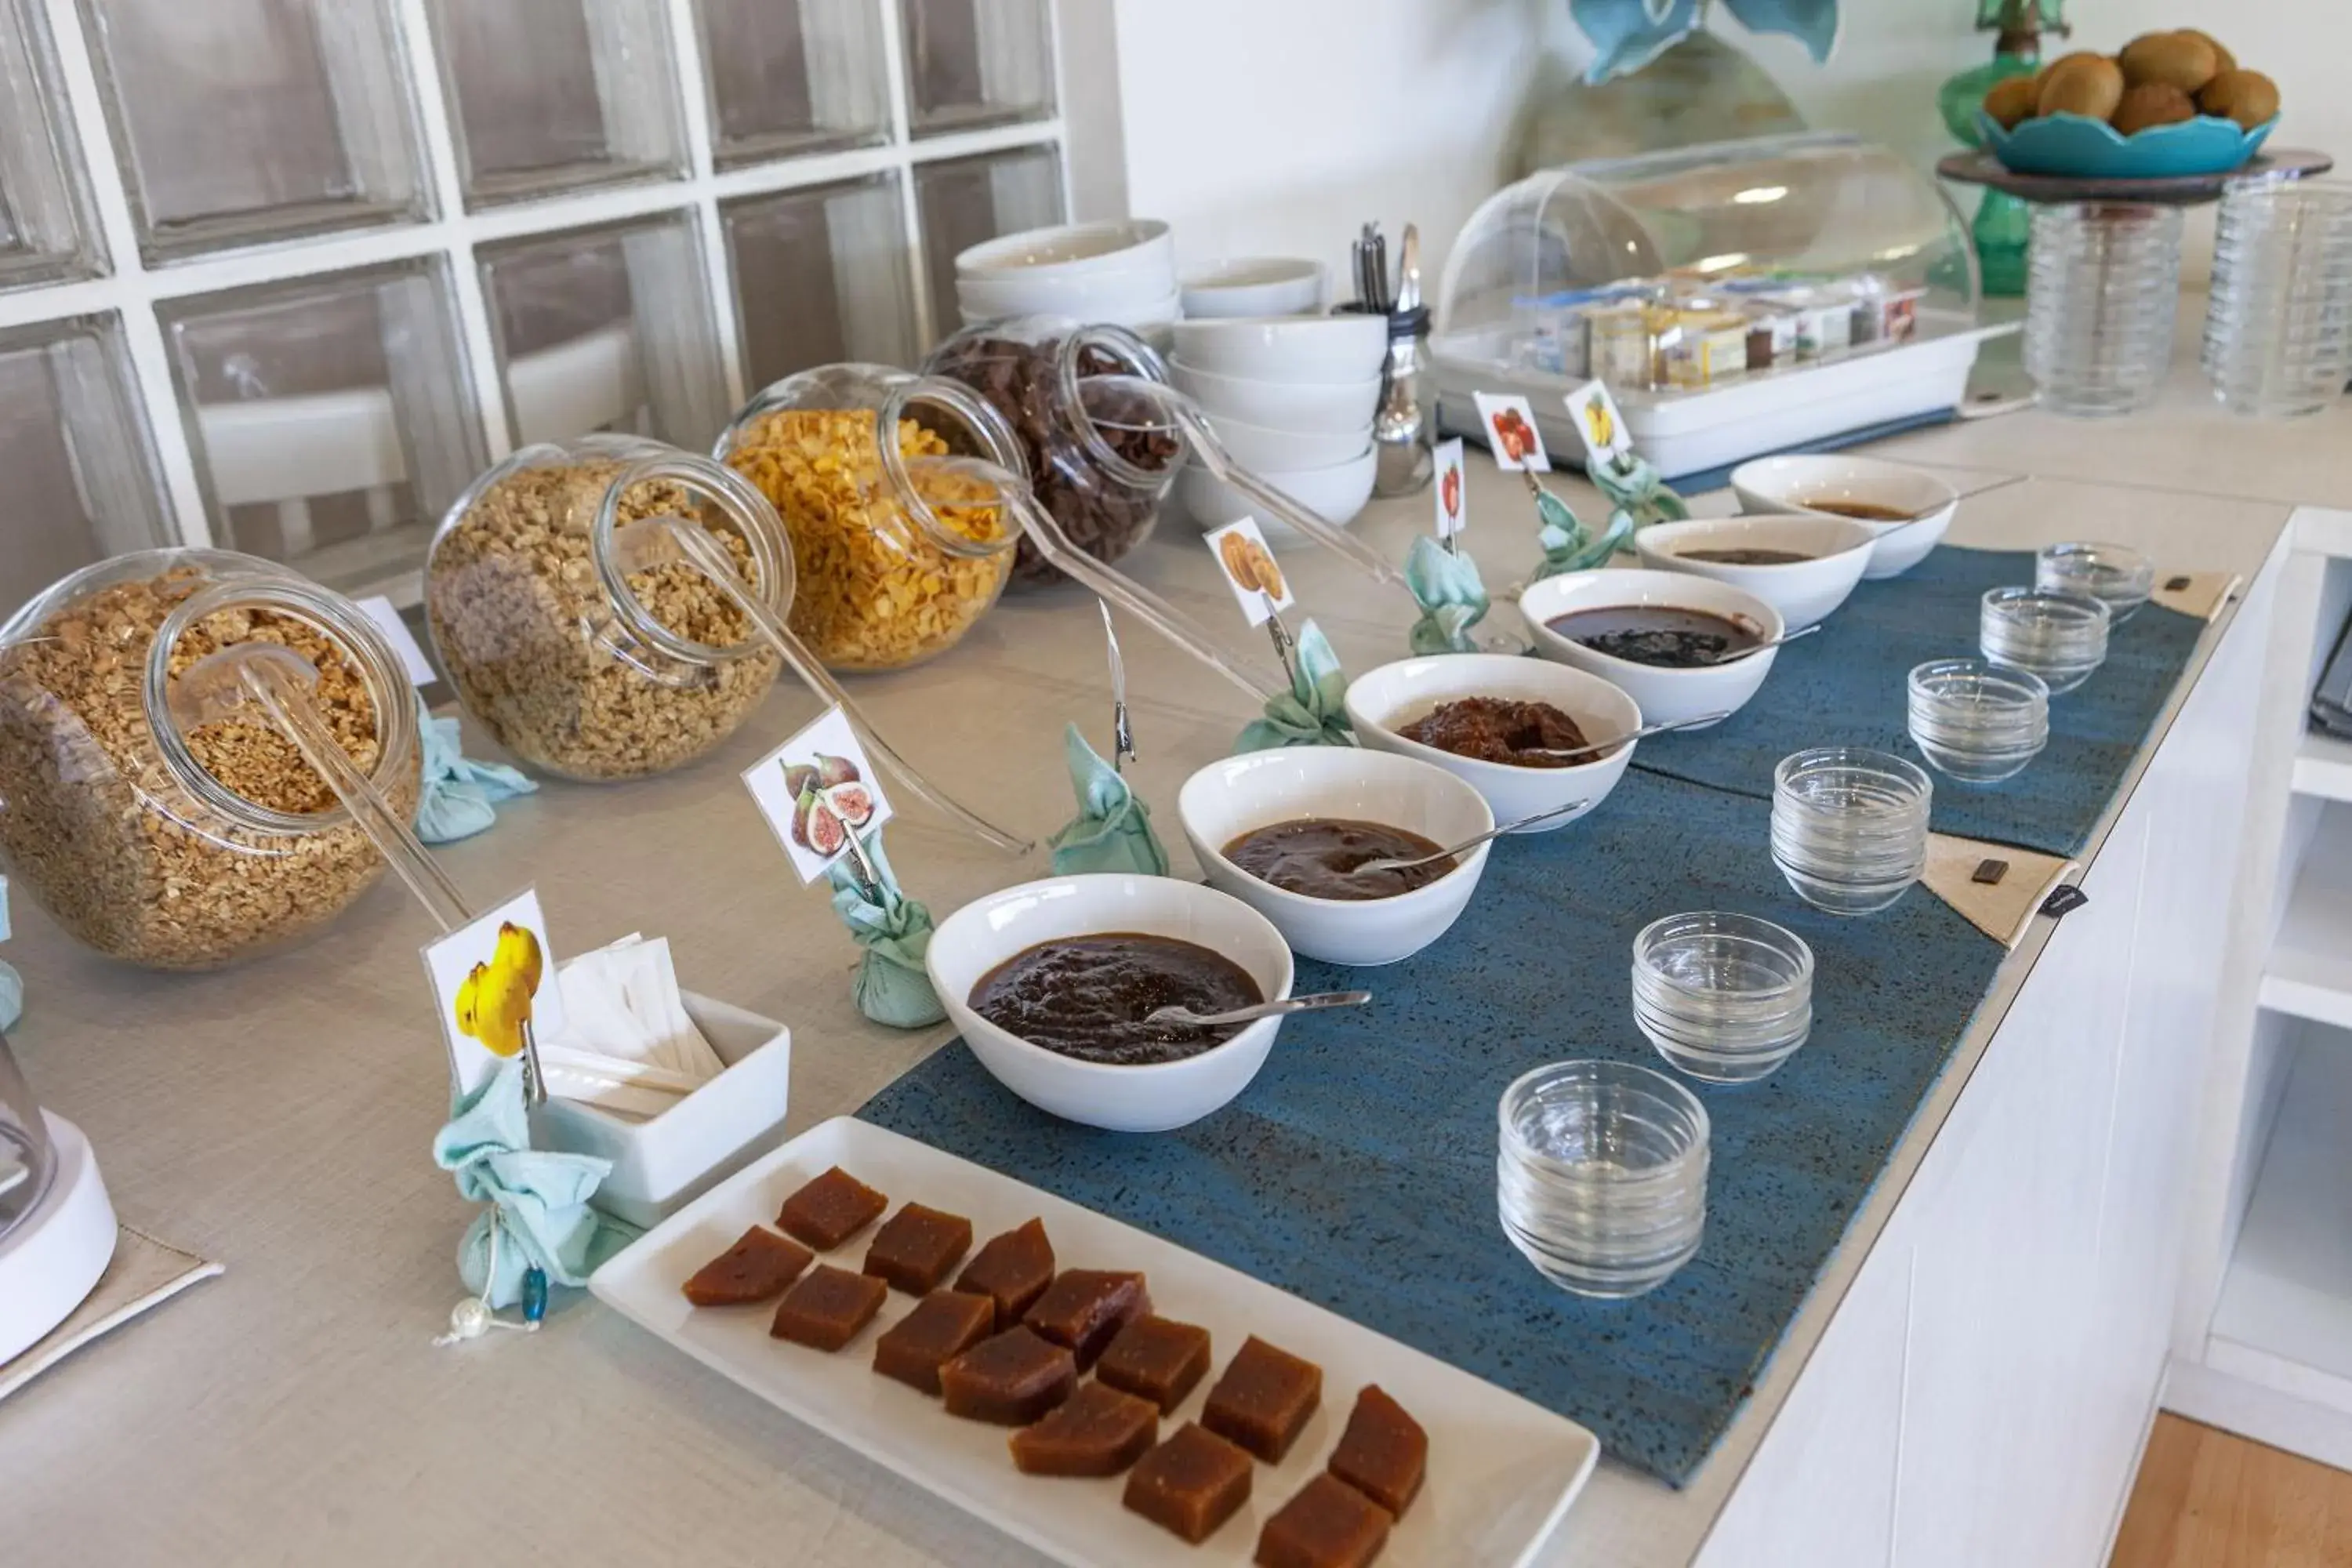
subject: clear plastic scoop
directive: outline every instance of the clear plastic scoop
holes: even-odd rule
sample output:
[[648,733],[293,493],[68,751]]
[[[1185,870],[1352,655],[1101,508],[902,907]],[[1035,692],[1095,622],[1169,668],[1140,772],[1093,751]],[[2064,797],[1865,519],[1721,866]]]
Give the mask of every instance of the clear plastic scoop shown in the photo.
[[1248,662],[1233,658],[1220,649],[1212,633],[1149,590],[1079,550],[1021,478],[985,459],[965,457],[908,458],[905,467],[919,489],[928,481],[952,479],[969,494],[972,486],[985,487],[995,493],[986,503],[1004,508],[1048,562],[1108,602],[1137,617],[1261,704],[1289,689],[1287,680],[1276,680]]
[[1141,377],[1108,374],[1082,376],[1078,382],[1082,412],[1097,427],[1171,437],[1182,442],[1193,457],[1218,479],[1247,499],[1259,510],[1355,565],[1379,582],[1407,588],[1404,574],[1372,547],[1328,521],[1239,464],[1229,455],[1204,412],[1192,398],[1171,386]]
[[633,574],[682,559],[719,587],[812,689],[844,710],[881,764],[917,795],[988,843],[1014,855],[1026,854],[1034,845],[980,817],[933,784],[888,743],[824,665],[777,614],[743,583],[724,546],[709,530],[682,518],[665,516],[640,519],[623,525],[614,535],[616,561],[623,574]]

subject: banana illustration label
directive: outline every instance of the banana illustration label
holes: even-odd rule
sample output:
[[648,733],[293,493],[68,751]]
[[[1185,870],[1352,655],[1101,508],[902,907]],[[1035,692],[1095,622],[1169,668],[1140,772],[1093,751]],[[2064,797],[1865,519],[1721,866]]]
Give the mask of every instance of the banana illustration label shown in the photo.
[[524,1053],[527,1029],[542,1041],[562,1029],[561,985],[556,984],[544,919],[534,890],[527,890],[425,948],[423,956],[435,993],[456,1081],[461,1092],[471,1092],[505,1063]]

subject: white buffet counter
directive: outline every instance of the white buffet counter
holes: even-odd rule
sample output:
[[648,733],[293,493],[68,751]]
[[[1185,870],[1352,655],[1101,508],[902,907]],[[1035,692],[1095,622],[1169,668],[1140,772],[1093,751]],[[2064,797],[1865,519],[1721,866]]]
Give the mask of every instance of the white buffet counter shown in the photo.
[[[13,1041],[40,1095],[90,1134],[124,1221],[227,1264],[228,1271],[0,1403],[0,1561],[31,1563],[788,1562],[812,1568],[1031,1563],[1033,1555],[732,1387],[583,1299],[530,1340],[500,1334],[457,1351],[428,1347],[458,1292],[451,1256],[468,1211],[426,1151],[446,1109],[443,1062],[416,955],[428,922],[387,882],[308,948],[214,976],[138,974],[81,954],[27,907],[5,954],[25,972],[31,1008]],[[1883,448],[1978,490],[2021,472],[2035,476],[1962,504],[1954,542],[2014,548],[2079,536],[2133,542],[2167,568],[2237,572],[2253,593],[2200,647],[2201,675],[2103,837],[2080,911],[2030,934],[1727,1439],[1682,1493],[1604,1462],[1546,1560],[1580,1565],[2101,1563],[2164,1372],[2194,1169],[2195,1107],[2208,1057],[2276,569],[2264,575],[2295,500],[2352,505],[2352,410],[2287,426],[2231,422],[2184,378],[2161,411],[2105,426],[2021,415],[1904,437]],[[553,784],[443,858],[460,884],[485,900],[535,880],[560,946],[577,951],[638,929],[674,939],[683,984],[793,1026],[793,1130],[852,1109],[948,1036],[898,1037],[860,1020],[847,1000],[851,949],[820,899],[797,889],[735,775],[814,708],[782,688],[727,749],[683,775],[606,790]],[[1067,815],[1060,723],[1104,719],[1098,626],[1090,603],[1067,594],[1007,600],[945,659],[859,689],[877,720],[920,763],[1040,834]],[[1248,718],[1238,699],[1136,631],[1126,637],[1144,794],[1171,817],[1174,786]],[[941,910],[1043,866],[998,858],[908,809],[891,832],[908,890]],[[1517,484],[1473,458],[1473,539],[1493,580],[1535,554]],[[1170,517],[1138,574],[1213,625],[1231,605],[1186,522]],[[1349,614],[1323,616],[1351,668],[1401,653],[1404,605],[1358,597]],[[1426,521],[1426,497],[1378,507],[1358,528],[1393,554]],[[1328,604],[1337,568],[1294,548],[1286,557],[1307,605]]]

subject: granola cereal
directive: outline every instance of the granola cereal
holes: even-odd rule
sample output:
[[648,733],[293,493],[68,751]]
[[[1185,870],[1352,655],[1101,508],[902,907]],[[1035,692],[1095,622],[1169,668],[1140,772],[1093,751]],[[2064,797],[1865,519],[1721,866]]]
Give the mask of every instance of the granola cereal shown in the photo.
[[[68,599],[0,650],[0,862],[77,940],[110,957],[163,969],[207,969],[303,935],[339,913],[378,878],[383,864],[363,830],[347,819],[311,832],[261,831],[199,800],[165,762],[143,699],[144,670],[154,637],[174,606],[210,580],[208,572],[184,564]],[[419,785],[415,747],[394,778],[382,776],[380,735],[366,675],[343,647],[306,620],[273,609],[225,609],[190,626],[171,653],[174,675],[217,648],[254,640],[279,643],[300,654],[320,672],[312,698],[349,754],[403,814],[415,809]],[[196,763],[236,795],[269,811],[309,816],[334,808],[332,793],[285,740],[259,720],[227,719],[201,725],[185,737]]]
[[[624,464],[609,457],[559,463],[530,461],[496,480],[436,541],[426,571],[426,605],[435,642],[463,703],[517,758],[550,773],[597,782],[664,773],[698,758],[730,735],[768,692],[780,668],[780,657],[766,647],[705,664],[671,658],[632,635],[603,589],[591,553],[591,527],[604,495]],[[674,562],[627,574],[628,588],[651,617],[677,637],[714,648],[740,646],[755,635],[740,607],[689,563]],[[694,516],[698,505],[677,485],[651,479],[633,486],[617,509],[622,523],[651,516]],[[749,544],[731,530],[716,531],[748,582],[752,556]]]
[[[727,460],[774,504],[789,533],[798,578],[789,624],[828,667],[848,670],[894,669],[916,663],[950,647],[995,600],[1009,574],[1013,553],[1002,546],[969,555],[943,547],[898,508],[874,497],[886,486],[874,415],[861,410],[784,409],[760,416],[737,433]],[[947,528],[976,546],[997,545],[1003,525],[996,508],[954,501],[985,500],[984,489],[956,476],[925,481],[924,495]],[[899,451],[907,458],[949,455],[948,443],[909,418],[898,430]]]

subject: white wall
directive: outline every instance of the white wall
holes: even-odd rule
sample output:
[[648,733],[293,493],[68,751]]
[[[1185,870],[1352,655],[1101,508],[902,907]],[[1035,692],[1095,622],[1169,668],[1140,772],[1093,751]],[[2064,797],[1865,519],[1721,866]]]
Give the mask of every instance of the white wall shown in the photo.
[[[1419,221],[1433,263],[1479,200],[1498,185],[1514,117],[1542,47],[1580,62],[1590,52],[1567,18],[1567,0],[1113,0],[1130,211],[1173,221],[1185,258],[1261,252],[1315,256],[1343,269],[1348,239],[1366,218]],[[1975,0],[1844,0],[1843,34],[1829,65],[1817,67],[1793,39],[1752,37],[1727,19],[1716,24],[1770,72],[1814,125],[1857,131],[1897,147],[1924,167],[1950,148],[1934,108],[1934,89],[1948,75],[1989,58],[1990,37],[1970,32]],[[2352,162],[2352,3],[2327,0],[2074,0],[2074,46],[2114,50],[2140,30],[2200,24],[2280,83],[2285,109],[2280,144],[2331,149]]]

